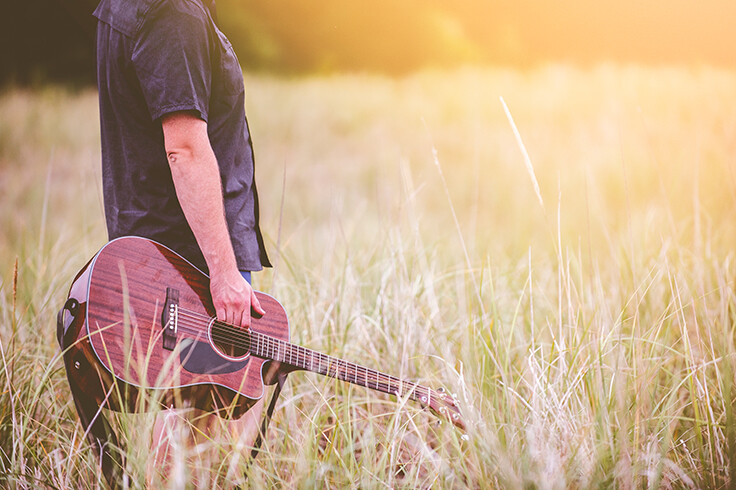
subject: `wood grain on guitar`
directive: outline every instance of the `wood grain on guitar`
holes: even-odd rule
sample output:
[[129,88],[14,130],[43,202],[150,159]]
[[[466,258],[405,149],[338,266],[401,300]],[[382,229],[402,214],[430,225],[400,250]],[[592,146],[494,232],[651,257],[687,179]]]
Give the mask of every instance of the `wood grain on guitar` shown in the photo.
[[251,330],[246,330],[217,320],[209,295],[209,278],[176,253],[161,244],[139,237],[123,237],[110,242],[98,252],[73,283],[70,292],[86,313],[85,319],[72,326],[78,341],[70,354],[92,365],[95,375],[84,381],[88,393],[100,402],[113,385],[125,394],[109,405],[114,409],[136,410],[141,393],[156,392],[167,405],[182,398],[192,405],[237,417],[246,412],[264,394],[264,384],[274,384],[280,372],[306,370],[400,397],[412,399],[429,408],[463,430],[465,425],[454,396],[347,361],[329,356],[289,342],[290,335],[287,315],[280,303],[266,293],[256,293],[267,315],[252,319]]

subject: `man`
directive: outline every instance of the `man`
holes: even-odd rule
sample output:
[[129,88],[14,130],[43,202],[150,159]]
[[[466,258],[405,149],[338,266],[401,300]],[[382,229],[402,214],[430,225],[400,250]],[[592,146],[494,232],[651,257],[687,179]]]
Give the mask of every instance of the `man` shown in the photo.
[[[104,206],[109,238],[130,235],[144,236],[165,244],[210,275],[210,289],[218,320],[249,328],[252,310],[264,314],[250,285],[250,273],[269,265],[258,223],[258,200],[255,185],[252,147],[244,107],[244,88],[241,68],[229,42],[215,24],[214,2],[207,0],[102,0],[94,14],[98,18],[97,43],[98,81],[100,107]],[[231,430],[250,444],[254,439],[262,406],[260,402],[239,420],[229,422]],[[154,443],[164,455],[167,450],[168,420],[180,418],[178,413],[163,413],[154,429]],[[213,427],[215,415],[207,415],[199,427]]]

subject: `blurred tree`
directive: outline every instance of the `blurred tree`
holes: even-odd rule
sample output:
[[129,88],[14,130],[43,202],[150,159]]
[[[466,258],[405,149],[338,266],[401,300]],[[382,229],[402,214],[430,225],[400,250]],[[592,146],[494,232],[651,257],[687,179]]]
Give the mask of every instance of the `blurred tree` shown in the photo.
[[220,0],[218,10],[227,14],[220,16],[222,28],[236,47],[243,64],[254,68],[280,68],[287,71],[317,70],[321,71],[344,70],[366,70],[400,74],[428,65],[448,65],[480,60],[481,54],[474,43],[466,38],[463,27],[442,2],[423,0],[375,0],[371,2],[338,0],[322,0],[318,2],[305,2],[296,0],[250,1]]
[[98,0],[3,0],[2,14],[0,18],[0,83],[14,83],[23,85],[48,81],[59,81],[71,83],[94,83],[94,41],[95,23],[92,14]]

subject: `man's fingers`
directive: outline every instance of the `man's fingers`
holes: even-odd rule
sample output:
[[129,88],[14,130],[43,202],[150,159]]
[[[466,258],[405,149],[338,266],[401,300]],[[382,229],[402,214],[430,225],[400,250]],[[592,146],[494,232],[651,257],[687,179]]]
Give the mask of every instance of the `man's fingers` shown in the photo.
[[251,312],[252,314],[254,310],[258,315],[258,319],[266,313],[265,311],[260,304],[260,303],[255,292],[255,290],[252,290],[251,295]]
[[222,307],[217,307],[216,305],[216,317],[219,321],[223,322],[227,322],[227,314],[226,310]]
[[250,314],[250,303],[247,299],[244,303],[243,308],[240,313],[241,313],[241,321],[239,325],[246,328],[250,328],[251,321]]
[[229,308],[221,308],[216,310],[217,319],[225,323],[236,326],[246,327],[246,328],[250,326],[250,315],[245,314],[245,305],[234,305]]
[[239,313],[235,313],[233,320],[233,324],[239,326],[245,327],[249,327],[250,326],[243,321],[246,319],[246,316],[241,313],[243,312],[237,312]]

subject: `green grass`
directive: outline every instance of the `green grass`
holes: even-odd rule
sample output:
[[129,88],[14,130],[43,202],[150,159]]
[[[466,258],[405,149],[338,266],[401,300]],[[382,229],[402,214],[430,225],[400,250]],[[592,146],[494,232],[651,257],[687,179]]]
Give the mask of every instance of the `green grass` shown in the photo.
[[[415,405],[308,373],[291,374],[270,430],[266,450],[251,467],[228,443],[214,442],[197,465],[175,465],[167,483],[173,488],[195,473],[203,486],[231,487],[246,473],[252,487],[428,487],[579,488],[602,487],[728,488],[733,482],[736,436],[733,397],[736,362],[733,326],[736,223],[735,136],[736,72],[702,69],[602,66],[585,70],[556,65],[525,72],[488,69],[428,72],[400,79],[351,75],[304,79],[248,78],[248,112],[255,144],[263,226],[275,268],[255,276],[255,285],[280,300],[289,314],[293,342],[458,394],[470,440]],[[77,421],[55,340],[55,316],[74,274],[105,241],[99,178],[99,134],[95,92],[49,89],[33,92],[13,90],[0,94],[0,468],[0,486],[73,488],[101,486],[94,458]],[[145,486],[150,447],[151,415],[120,415],[115,424],[128,447],[130,486]],[[540,202],[499,96],[507,103],[539,182]],[[182,463],[191,449],[179,448]]]

